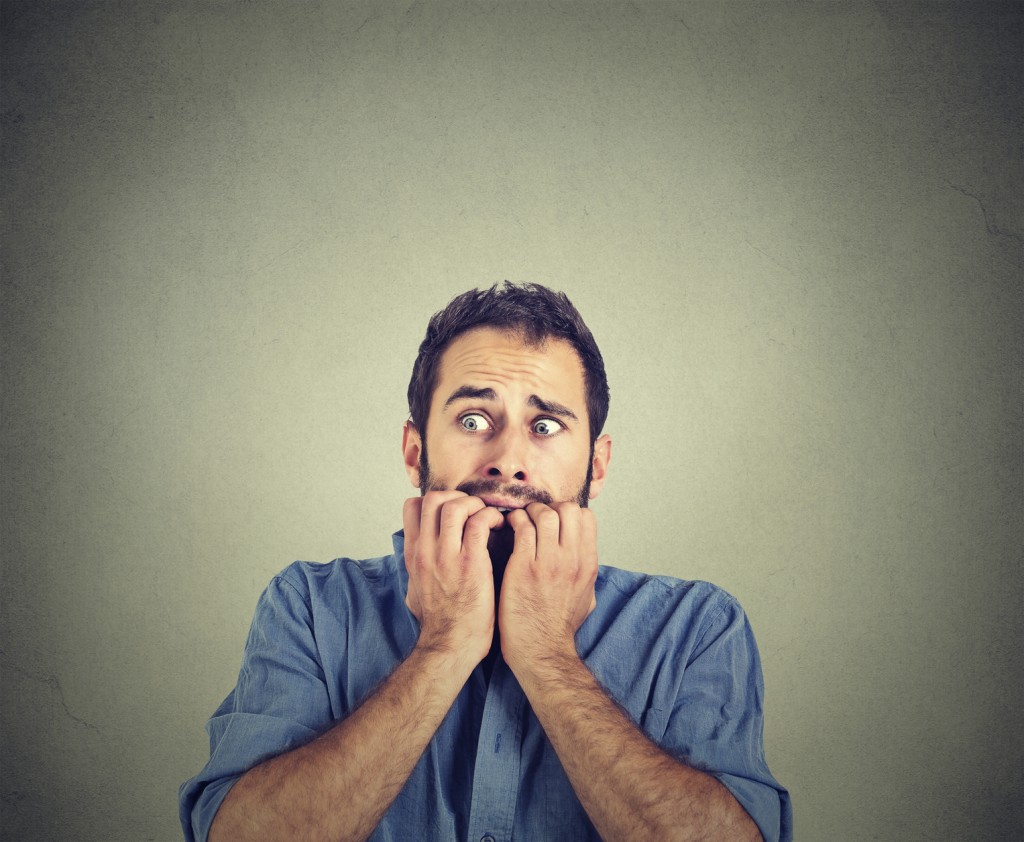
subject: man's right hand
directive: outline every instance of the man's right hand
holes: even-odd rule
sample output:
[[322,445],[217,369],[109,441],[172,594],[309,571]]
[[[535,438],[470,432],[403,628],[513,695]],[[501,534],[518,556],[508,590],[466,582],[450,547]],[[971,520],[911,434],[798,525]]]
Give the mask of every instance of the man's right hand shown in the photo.
[[470,670],[486,656],[492,641],[496,614],[493,572],[487,545],[491,530],[504,524],[504,517],[496,508],[488,507],[482,500],[459,491],[430,491],[425,496],[407,499],[403,508],[404,552],[409,581],[406,603],[420,624],[418,647],[453,653],[466,658]]
[[[211,842],[294,839],[314,840],[367,839],[398,794],[475,666],[485,657],[491,644],[496,614],[491,561],[486,547],[491,529],[504,522],[501,512],[462,492],[446,491],[408,500],[404,506],[405,560],[409,575],[407,604],[420,623],[420,638],[414,650],[360,706],[318,738],[255,765],[231,787],[209,832]],[[387,753],[379,748],[391,740]]]

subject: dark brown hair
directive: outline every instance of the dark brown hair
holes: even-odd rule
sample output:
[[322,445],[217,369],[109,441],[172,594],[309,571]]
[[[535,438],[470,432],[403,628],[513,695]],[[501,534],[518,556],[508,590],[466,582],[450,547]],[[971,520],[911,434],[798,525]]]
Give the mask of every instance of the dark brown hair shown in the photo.
[[443,309],[431,317],[425,337],[419,348],[408,389],[409,412],[413,424],[424,438],[431,400],[437,384],[440,361],[444,351],[455,338],[474,328],[487,327],[513,332],[521,336],[526,343],[537,347],[551,337],[569,342],[577,353],[583,366],[591,443],[599,436],[607,417],[609,401],[609,390],[602,356],[590,330],[566,295],[538,284],[514,284],[506,280],[501,288],[496,284],[487,290],[471,290],[456,297]]

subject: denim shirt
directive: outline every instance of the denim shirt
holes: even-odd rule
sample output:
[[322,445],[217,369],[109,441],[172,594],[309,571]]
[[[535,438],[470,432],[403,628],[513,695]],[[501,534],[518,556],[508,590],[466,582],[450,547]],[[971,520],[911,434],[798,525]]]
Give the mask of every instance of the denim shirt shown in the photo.
[[[346,717],[408,656],[418,639],[418,624],[405,604],[408,579],[403,556],[404,536],[395,534],[393,555],[362,561],[340,559],[327,564],[296,562],[272,580],[257,605],[236,686],[209,720],[210,758],[203,771],[180,787],[180,816],[186,840],[204,842],[217,810],[233,783],[252,766],[306,743]],[[670,755],[717,778],[732,792],[761,829],[765,842],[792,839],[789,793],[772,778],[763,753],[763,685],[757,648],[747,618],[734,598],[711,584],[642,574],[601,566],[596,584],[597,606],[576,634],[577,650],[598,681],[650,739]],[[476,668],[370,839],[382,842],[394,840],[599,840],[517,679],[499,656],[487,681],[482,665]]]

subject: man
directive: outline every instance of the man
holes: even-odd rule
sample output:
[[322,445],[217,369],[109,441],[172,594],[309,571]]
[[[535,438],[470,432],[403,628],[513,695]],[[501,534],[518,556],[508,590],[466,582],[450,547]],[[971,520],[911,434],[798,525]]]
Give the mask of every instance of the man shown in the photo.
[[713,586],[598,567],[596,521],[588,505],[606,483],[612,440],[601,432],[607,414],[608,390],[602,358],[593,337],[567,298],[543,287],[506,285],[460,295],[432,319],[413,369],[403,444],[406,471],[422,495],[406,501],[392,556],[360,562],[341,559],[326,565],[295,563],[272,582],[258,604],[238,683],[210,721],[211,758],[204,770],[181,789],[181,817],[187,839],[212,840],[508,840],[789,839],[791,822],[788,793],[773,780],[763,758],[761,668],[752,634],[737,601]]

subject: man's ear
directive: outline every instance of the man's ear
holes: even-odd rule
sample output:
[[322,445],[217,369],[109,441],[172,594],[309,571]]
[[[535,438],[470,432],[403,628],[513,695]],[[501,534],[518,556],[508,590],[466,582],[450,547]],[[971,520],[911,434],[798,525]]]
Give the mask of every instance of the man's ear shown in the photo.
[[414,487],[420,488],[420,473],[419,464],[422,445],[420,434],[411,420],[403,425],[402,447],[405,466],[410,480]]
[[606,434],[601,436],[595,441],[592,469],[592,477],[589,498],[593,500],[597,497],[604,485],[611,456],[612,439]]

